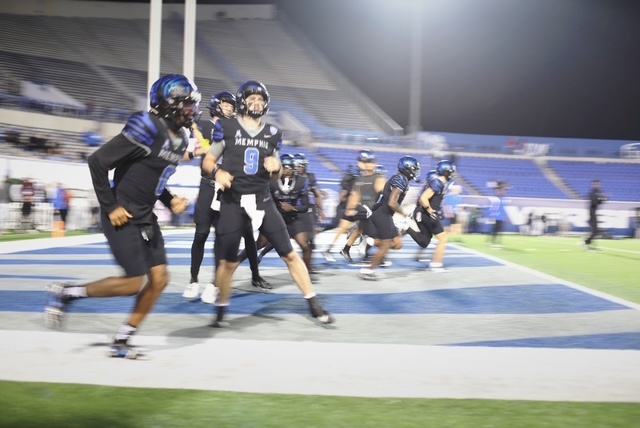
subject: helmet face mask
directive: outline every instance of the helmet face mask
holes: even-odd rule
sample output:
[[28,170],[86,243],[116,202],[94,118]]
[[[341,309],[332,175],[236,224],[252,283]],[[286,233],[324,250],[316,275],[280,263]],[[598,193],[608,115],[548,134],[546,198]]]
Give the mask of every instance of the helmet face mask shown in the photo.
[[361,171],[369,173],[374,171],[376,167],[376,162],[375,164],[376,157],[373,151],[365,149],[358,152],[357,159],[358,163],[358,167]]
[[235,117],[236,104],[236,97],[232,93],[228,92],[220,92],[212,97],[210,101],[209,108],[210,113],[212,117],[227,118],[231,118]]
[[298,153],[294,155],[294,160],[296,168],[299,172],[304,173],[305,173],[309,163],[308,159],[306,157],[303,153]]
[[366,149],[365,149],[358,152],[357,159],[358,162],[367,163],[374,163],[376,159],[376,157],[373,151]]
[[[236,94],[237,108],[238,115],[246,115],[255,119],[260,117],[266,115],[269,109],[269,104],[270,96],[265,86],[261,82],[253,81],[249,81],[241,85]],[[259,95],[263,99],[260,101]],[[261,109],[257,108],[261,104]]]
[[404,156],[398,160],[398,171],[403,175],[409,180],[413,180],[418,181],[420,177],[421,172],[421,168],[419,163],[417,159],[411,156]]
[[296,174],[296,161],[294,156],[290,154],[282,154],[280,158],[283,170],[283,176],[290,177]]
[[174,74],[162,77],[153,84],[150,93],[150,105],[151,109],[168,122],[169,126],[172,130],[176,131],[183,127],[189,128],[196,122],[200,115],[199,106],[201,96],[197,89],[196,85],[183,75]]

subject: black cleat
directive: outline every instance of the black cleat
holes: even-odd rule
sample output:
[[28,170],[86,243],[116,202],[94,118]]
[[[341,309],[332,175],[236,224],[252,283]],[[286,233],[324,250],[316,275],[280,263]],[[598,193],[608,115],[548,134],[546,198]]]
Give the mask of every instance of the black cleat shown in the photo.
[[354,262],[348,251],[347,251],[344,249],[343,249],[339,252],[348,263],[352,263]]
[[251,280],[251,284],[255,287],[264,290],[272,290],[273,287],[272,287],[270,283],[265,280],[261,277],[256,278]]
[[326,325],[331,324],[335,322],[335,320],[332,315],[328,312],[324,310],[320,303],[318,302],[315,296],[307,300],[309,305],[311,316],[315,319],[320,323]]

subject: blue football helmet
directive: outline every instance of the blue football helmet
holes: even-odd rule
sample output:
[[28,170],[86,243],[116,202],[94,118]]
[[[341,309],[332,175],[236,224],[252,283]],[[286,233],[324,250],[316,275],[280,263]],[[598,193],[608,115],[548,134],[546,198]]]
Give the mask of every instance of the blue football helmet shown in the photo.
[[442,160],[437,163],[436,167],[436,171],[439,176],[444,176],[449,182],[456,171],[456,168],[451,161],[447,160]]
[[363,149],[358,152],[357,157],[357,161],[360,162],[367,163],[374,162],[376,158],[374,152],[368,149]]
[[166,120],[172,130],[176,131],[182,127],[190,128],[199,117],[199,104],[201,97],[196,85],[184,75],[174,74],[162,77],[153,84],[150,91],[150,108],[159,114],[158,115]]
[[306,157],[303,153],[296,153],[298,154],[294,154],[295,164],[296,164],[296,168],[304,168],[306,169],[309,163],[308,159]]
[[419,179],[421,171],[420,164],[417,159],[411,156],[404,156],[399,159],[398,164],[398,171],[403,175],[409,180],[414,180]]
[[287,168],[290,169],[295,170],[296,166],[295,158],[293,155],[289,154],[282,154],[280,157],[281,163],[283,168]]
[[[256,118],[266,115],[269,109],[269,103],[270,97],[265,85],[257,81],[248,81],[241,85],[236,94],[237,108],[237,112],[242,115],[246,114],[251,117]],[[248,107],[246,102],[246,98],[253,94],[257,94],[262,95],[264,102],[264,107],[262,111],[248,111]]]
[[[232,93],[224,91],[226,92],[221,92],[213,96],[210,101],[209,108],[210,113],[212,117],[226,118],[230,118],[235,117],[236,101],[236,97]],[[221,104],[224,102],[228,103],[232,105],[234,110],[231,115],[225,115]]]

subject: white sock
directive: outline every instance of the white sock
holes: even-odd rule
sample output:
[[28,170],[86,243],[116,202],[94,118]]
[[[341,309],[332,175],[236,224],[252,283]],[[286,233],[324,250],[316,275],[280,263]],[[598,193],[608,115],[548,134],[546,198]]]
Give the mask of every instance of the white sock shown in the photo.
[[309,294],[304,296],[305,299],[310,299],[316,296],[317,294],[314,292],[313,292]]
[[88,297],[87,294],[87,290],[85,286],[73,286],[71,287],[66,287],[64,290],[64,294],[73,297],[81,298],[85,298]]
[[119,341],[127,341],[136,331],[138,329],[127,324],[122,324],[124,325],[121,325],[118,331],[115,336],[115,339]]
[[443,267],[443,264],[440,262],[431,262],[429,266],[429,267],[434,268],[438,268]]

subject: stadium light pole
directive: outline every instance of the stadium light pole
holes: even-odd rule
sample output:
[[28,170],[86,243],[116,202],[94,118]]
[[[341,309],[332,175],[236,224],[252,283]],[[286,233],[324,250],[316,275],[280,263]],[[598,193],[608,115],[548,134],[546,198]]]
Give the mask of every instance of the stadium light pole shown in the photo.
[[196,0],[185,0],[184,32],[183,61],[183,74],[194,82],[195,36],[196,24]]
[[[147,97],[149,97],[149,90],[153,84],[160,76],[160,59],[161,39],[162,17],[162,0],[151,0],[150,5],[149,42],[148,46],[149,51],[148,58],[148,74]],[[149,99],[147,99],[147,106],[149,106]]]
[[411,58],[410,78],[409,91],[410,91],[409,98],[410,102],[409,111],[408,135],[412,135],[421,131],[421,122],[420,118],[421,110],[421,84],[422,62],[422,1],[417,1],[413,3],[416,9],[413,14],[412,31]]

